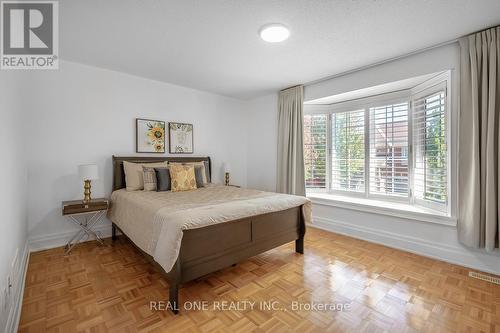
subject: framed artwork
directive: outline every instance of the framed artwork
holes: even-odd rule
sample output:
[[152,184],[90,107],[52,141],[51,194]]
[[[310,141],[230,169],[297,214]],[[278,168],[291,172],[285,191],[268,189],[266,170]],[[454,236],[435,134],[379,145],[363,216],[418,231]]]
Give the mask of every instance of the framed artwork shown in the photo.
[[173,123],[172,121],[169,125],[169,137],[170,141],[169,150],[170,153],[185,154],[189,154],[193,153],[193,124],[177,123]]
[[165,153],[165,121],[145,119],[136,119],[136,153]]

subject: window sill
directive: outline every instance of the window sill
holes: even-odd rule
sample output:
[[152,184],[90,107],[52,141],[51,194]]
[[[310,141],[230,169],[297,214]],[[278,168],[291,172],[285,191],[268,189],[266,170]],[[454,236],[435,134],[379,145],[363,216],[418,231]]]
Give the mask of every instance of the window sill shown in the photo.
[[450,226],[457,226],[457,221],[455,217],[451,217],[444,213],[403,203],[389,202],[371,199],[361,198],[325,193],[307,193],[307,197],[311,200],[313,204],[329,206],[365,212],[414,220],[440,224]]

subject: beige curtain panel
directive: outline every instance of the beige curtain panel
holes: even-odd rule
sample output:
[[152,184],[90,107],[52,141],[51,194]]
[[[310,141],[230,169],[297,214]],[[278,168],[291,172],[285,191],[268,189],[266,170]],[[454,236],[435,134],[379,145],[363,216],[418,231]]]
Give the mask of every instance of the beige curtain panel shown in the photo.
[[277,188],[278,192],[305,196],[305,180],[304,167],[303,144],[303,86],[297,86],[279,92],[278,119],[278,146],[277,177]]
[[499,247],[499,225],[500,205],[499,188],[500,166],[499,160],[500,138],[499,126],[500,122],[500,27],[496,27],[464,37],[459,40],[461,51],[461,78],[459,152],[459,235],[461,242],[468,246],[476,248],[485,248],[490,251]]

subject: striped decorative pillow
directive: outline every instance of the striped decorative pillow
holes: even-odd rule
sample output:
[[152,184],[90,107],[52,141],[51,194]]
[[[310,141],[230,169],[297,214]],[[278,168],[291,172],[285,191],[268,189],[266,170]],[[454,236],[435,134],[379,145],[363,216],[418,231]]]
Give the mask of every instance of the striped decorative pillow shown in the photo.
[[[143,166],[143,175],[144,187],[144,191],[156,191],[157,189],[157,179],[156,175],[155,168]],[[168,167],[164,167],[160,169],[168,169]]]

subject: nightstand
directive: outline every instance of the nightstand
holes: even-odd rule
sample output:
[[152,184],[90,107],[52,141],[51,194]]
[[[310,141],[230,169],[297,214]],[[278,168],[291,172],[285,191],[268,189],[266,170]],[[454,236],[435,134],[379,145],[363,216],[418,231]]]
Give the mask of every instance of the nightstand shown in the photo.
[[66,201],[62,202],[62,215],[67,217],[72,222],[80,228],[80,229],[68,242],[65,248],[66,250],[65,254],[69,254],[75,245],[79,243],[85,236],[88,240],[92,235],[100,244],[104,243],[98,234],[92,230],[95,226],[101,222],[109,207],[109,200],[105,198],[100,198],[98,199],[93,199],[88,202],[83,202],[82,200]]

